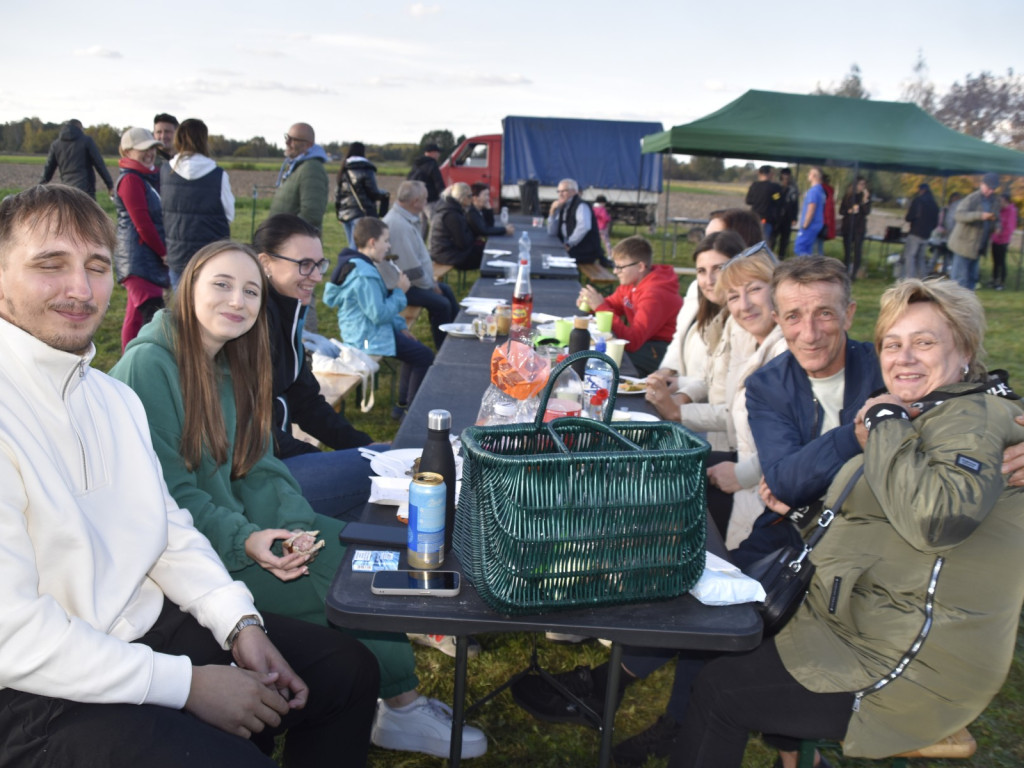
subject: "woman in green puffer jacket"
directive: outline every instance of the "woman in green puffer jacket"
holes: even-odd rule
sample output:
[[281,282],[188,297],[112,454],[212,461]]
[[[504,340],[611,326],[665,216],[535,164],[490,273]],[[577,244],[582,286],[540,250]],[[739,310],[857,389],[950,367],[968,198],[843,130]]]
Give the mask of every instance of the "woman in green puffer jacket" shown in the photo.
[[[1022,406],[1001,376],[987,375],[981,363],[984,313],[974,294],[948,281],[905,280],[883,294],[875,340],[888,393],[868,400],[858,416],[858,434],[865,451],[840,470],[825,500],[834,501],[857,470],[864,468],[841,512],[811,556],[817,569],[804,604],[783,631],[751,653],[721,658],[707,665],[698,679],[670,766],[740,766],[749,730],[769,735],[773,744],[795,750],[800,738],[844,739],[844,752],[850,756],[881,757],[928,746],[974,721],[1000,688],[1011,664],[1024,592],[1024,489],[1009,487],[1001,470],[1004,449],[1024,438],[1024,429],[1014,422]],[[782,753],[783,765],[795,765],[795,753]]]

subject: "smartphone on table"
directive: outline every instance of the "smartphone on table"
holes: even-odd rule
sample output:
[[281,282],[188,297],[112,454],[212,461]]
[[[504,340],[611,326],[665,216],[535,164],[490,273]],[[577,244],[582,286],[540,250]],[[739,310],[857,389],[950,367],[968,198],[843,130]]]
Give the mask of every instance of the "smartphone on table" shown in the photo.
[[374,572],[371,584],[371,592],[380,595],[451,597],[458,595],[460,591],[460,574],[453,571],[394,570]]

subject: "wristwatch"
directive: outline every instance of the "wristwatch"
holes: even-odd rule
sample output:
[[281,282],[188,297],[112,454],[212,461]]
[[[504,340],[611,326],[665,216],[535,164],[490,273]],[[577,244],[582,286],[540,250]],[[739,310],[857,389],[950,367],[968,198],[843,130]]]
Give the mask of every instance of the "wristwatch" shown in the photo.
[[229,650],[232,648],[238,636],[243,629],[250,626],[257,626],[266,633],[266,630],[260,617],[256,615],[246,615],[241,618],[230,633],[226,642]]

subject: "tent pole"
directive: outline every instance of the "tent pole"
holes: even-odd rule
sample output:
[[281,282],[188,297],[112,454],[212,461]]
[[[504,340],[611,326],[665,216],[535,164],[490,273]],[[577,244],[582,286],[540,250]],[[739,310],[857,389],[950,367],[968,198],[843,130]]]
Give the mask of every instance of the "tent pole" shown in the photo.
[[[635,209],[637,213],[634,219],[634,235],[637,234],[639,226],[639,218],[641,203],[641,199],[643,179],[643,155],[641,152],[640,164],[639,162]],[[607,254],[607,258],[611,259],[611,254]]]
[[[662,241],[662,264],[666,261],[665,253],[666,247],[666,240],[668,236],[669,214],[669,204],[671,189],[671,177],[669,173],[665,182],[664,228],[664,235]],[[669,170],[671,170],[671,152],[666,155],[669,161],[668,164]],[[673,263],[675,256],[675,242],[673,238]]]
[[[842,235],[843,239],[844,259],[848,273],[856,260],[851,253],[852,263],[846,263],[848,250],[856,249],[856,235],[857,219],[860,215],[857,193],[859,169],[859,160],[855,160],[854,164],[852,177],[850,181],[851,195],[851,199],[854,204],[858,206],[858,212],[853,214],[849,227],[841,227],[850,233],[850,241],[848,245],[846,235]],[[857,274],[850,274],[851,280],[857,280]]]

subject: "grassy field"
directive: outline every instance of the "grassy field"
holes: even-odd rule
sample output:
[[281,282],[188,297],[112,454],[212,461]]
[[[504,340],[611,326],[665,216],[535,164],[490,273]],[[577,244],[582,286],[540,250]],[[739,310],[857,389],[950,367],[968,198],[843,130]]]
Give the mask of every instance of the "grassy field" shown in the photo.
[[[517,763],[555,767],[593,765],[600,741],[597,732],[583,727],[540,723],[518,708],[507,692],[481,709],[472,722],[486,731],[490,741],[489,754],[470,763],[477,768],[496,768]],[[608,651],[596,643],[580,646],[557,646],[530,634],[494,634],[479,637],[484,653],[469,662],[469,694],[479,698],[528,664],[533,640],[539,642],[541,663],[548,669],[562,671],[578,664],[598,665],[607,659]],[[971,729],[980,746],[974,760],[947,763],[982,768],[1009,768],[1024,765],[1024,642],[1018,634],[1016,658],[1003,691]],[[1022,319],[1022,294],[1014,291],[996,292],[985,290],[978,292],[988,314],[989,326],[986,345],[992,367],[1006,367],[1019,387],[1024,378],[1024,343],[1016,325]],[[673,670],[669,666],[628,689],[616,719],[616,741],[642,730],[664,712]],[[889,282],[878,269],[875,254],[871,252],[871,276],[854,284],[858,310],[852,336],[863,340],[871,337],[879,296]],[[417,647],[416,653],[422,692],[451,702],[454,660],[437,652]],[[398,425],[388,415],[387,393],[391,390],[387,372],[381,370],[378,405],[370,414],[361,414],[351,395],[346,412],[354,424],[380,440],[391,440]],[[110,310],[97,337],[96,368],[108,370],[120,355],[120,331],[125,301],[124,290],[116,288]],[[440,761],[425,756],[372,749],[370,763],[373,768],[434,768]],[[325,254],[333,259],[345,242],[341,226],[330,214],[324,218]],[[743,768],[769,768],[776,756],[754,737],[748,747]],[[250,241],[252,210],[240,204],[232,235],[243,241]],[[321,334],[338,336],[335,314],[321,304],[318,313]],[[692,244],[681,244],[675,262],[692,267]],[[413,330],[424,343],[431,344],[425,312]],[[843,758],[831,760],[834,765],[865,767],[877,763]],[[266,217],[269,201],[258,200],[255,213],[256,222]],[[828,255],[841,256],[841,246],[835,241],[828,243]],[[616,239],[632,234],[632,229],[623,227],[612,232]],[[99,200],[112,215],[113,207],[103,194]],[[466,286],[471,286],[478,275],[469,273]],[[947,765],[943,761],[915,765]],[[0,189],[0,197],[13,191]]]

